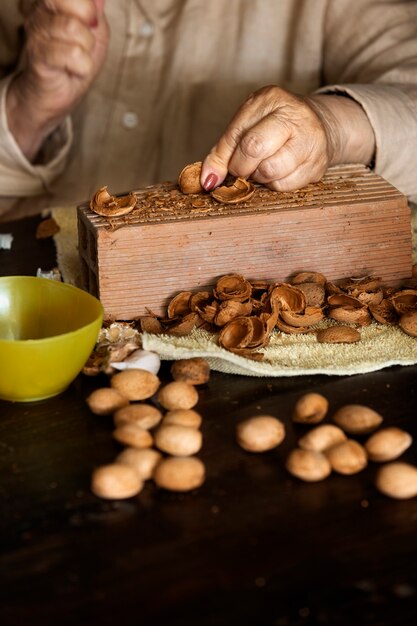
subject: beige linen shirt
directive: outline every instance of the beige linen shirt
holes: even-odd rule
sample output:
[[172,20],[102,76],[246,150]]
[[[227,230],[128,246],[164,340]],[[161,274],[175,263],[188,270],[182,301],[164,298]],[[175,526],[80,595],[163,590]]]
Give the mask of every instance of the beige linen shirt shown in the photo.
[[0,8],[0,211],[10,219],[26,211],[49,205],[75,204],[86,199],[100,186],[107,185],[113,194],[175,177],[185,164],[203,158],[218,139],[234,112],[253,90],[268,84],[276,84],[295,93],[306,94],[324,87],[324,91],[344,93],[359,102],[367,113],[376,137],[375,170],[413,199],[417,197],[417,0],[106,0],[105,9],[111,31],[110,46],[105,64],[97,80],[77,110],[47,141],[43,165],[33,165],[26,160],[9,131],[5,111],[5,96],[11,73],[18,67],[23,39],[22,19],[15,0],[2,0]]

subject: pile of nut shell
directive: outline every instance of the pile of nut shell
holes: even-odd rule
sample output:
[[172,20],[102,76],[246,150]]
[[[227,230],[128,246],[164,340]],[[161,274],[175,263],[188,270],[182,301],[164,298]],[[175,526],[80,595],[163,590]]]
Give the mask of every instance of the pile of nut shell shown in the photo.
[[[305,432],[298,440],[298,445],[288,455],[285,462],[285,467],[290,474],[303,481],[312,482],[320,481],[326,478],[333,472],[347,476],[359,473],[367,466],[369,461],[382,465],[376,475],[375,484],[378,490],[387,496],[398,499],[405,499],[417,496],[417,466],[397,460],[412,444],[413,440],[409,433],[397,427],[382,427],[383,417],[370,407],[358,404],[345,405],[336,410],[328,423],[320,424],[327,416],[329,405],[327,398],[320,394],[312,392],[305,394],[298,399],[293,410],[292,421],[296,423],[314,427]],[[269,415],[261,415],[244,420],[236,426],[236,440],[244,450],[253,453],[266,452],[279,446],[285,440],[285,425],[279,418]]]
[[[164,318],[150,313],[139,318],[141,330],[152,333],[182,336],[187,335],[196,327],[218,334],[218,344],[227,350],[252,359],[262,359],[262,353],[257,351],[268,344],[272,331],[276,329],[284,333],[315,333],[320,343],[353,343],[360,340],[360,328],[375,322],[386,325],[397,325],[410,336],[417,337],[417,291],[416,278],[412,278],[401,288],[383,287],[378,277],[347,278],[336,284],[327,280],[322,273],[305,271],[294,275],[290,282],[275,283],[261,280],[251,281],[238,274],[230,274],[220,277],[213,290],[199,292],[181,291],[170,301]],[[417,276],[417,268],[413,266],[413,276]],[[323,327],[323,320],[331,322]]]
[[92,476],[91,487],[94,494],[104,499],[121,499],[133,497],[141,492],[146,481],[152,479],[158,487],[173,491],[185,492],[199,487],[205,481],[205,465],[196,455],[202,447],[201,416],[194,408],[199,398],[196,386],[207,382],[210,374],[209,364],[203,359],[197,358],[174,362],[171,369],[173,381],[163,385],[157,375],[143,369],[128,369],[110,376],[110,386],[95,389],[86,400],[91,412],[101,416],[112,416],[114,423],[113,438],[123,449],[113,462],[95,469]]

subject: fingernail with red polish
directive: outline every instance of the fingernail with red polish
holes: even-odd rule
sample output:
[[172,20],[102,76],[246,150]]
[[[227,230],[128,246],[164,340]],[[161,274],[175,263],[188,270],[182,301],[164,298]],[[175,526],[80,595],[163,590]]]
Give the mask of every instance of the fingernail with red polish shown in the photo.
[[214,173],[210,173],[206,178],[203,184],[203,188],[207,191],[208,191],[212,190],[215,186],[218,180],[218,176]]
[[95,18],[90,22],[90,26],[92,29],[97,28],[98,24],[98,20],[99,19]]

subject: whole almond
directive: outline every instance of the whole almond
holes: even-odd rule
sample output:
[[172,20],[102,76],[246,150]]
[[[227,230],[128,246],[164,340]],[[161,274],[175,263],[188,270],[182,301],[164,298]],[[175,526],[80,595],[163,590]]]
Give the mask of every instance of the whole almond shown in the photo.
[[133,423],[147,430],[155,427],[162,419],[162,412],[157,408],[149,404],[143,403],[133,403],[116,411],[113,417],[114,421],[117,426],[126,423]]
[[129,400],[115,389],[109,388],[100,388],[95,390],[87,397],[86,401],[90,409],[94,414],[101,415],[109,415],[120,408],[129,404]]
[[333,421],[346,432],[352,434],[364,434],[372,431],[379,427],[383,420],[381,415],[367,406],[355,404],[350,404],[342,407],[335,412],[333,416]]
[[196,453],[201,449],[202,443],[202,435],[200,431],[195,428],[188,427],[175,424],[168,424],[160,427],[155,434],[155,446],[165,453],[175,456],[190,456]]
[[137,448],[150,448],[153,444],[153,438],[149,431],[142,428],[133,423],[124,423],[117,427],[113,432],[113,437],[120,443],[126,446],[129,446]]
[[364,447],[354,440],[347,440],[329,448],[326,452],[326,455],[330,463],[333,470],[341,474],[348,475],[357,473],[364,469],[367,465],[367,455]]
[[171,424],[175,424],[195,428],[200,428],[202,421],[202,416],[198,412],[193,409],[176,409],[167,412],[164,417],[162,424],[164,425]]
[[171,367],[171,375],[175,381],[183,381],[193,385],[200,385],[208,382],[210,375],[210,367],[207,361],[203,358],[199,357],[195,357],[195,358],[176,360]]
[[317,336],[317,341],[321,343],[353,343],[359,341],[361,337],[359,331],[354,328],[350,326],[339,325],[337,326],[332,326],[318,331]]
[[194,386],[182,381],[175,381],[165,385],[159,390],[157,398],[158,402],[167,410],[184,409],[191,409],[198,403],[198,393]]
[[310,450],[304,450],[300,448],[296,448],[288,455],[286,462],[286,469],[294,476],[304,481],[313,482],[322,480],[331,474],[331,466],[329,461],[323,453]]
[[299,440],[298,444],[300,448],[307,450],[312,450],[320,452],[324,452],[333,446],[346,440],[347,438],[345,432],[337,426],[330,424],[323,424],[312,429]]
[[390,497],[398,499],[407,499],[417,496],[417,467],[403,462],[393,462],[385,465],[380,468],[376,477],[375,484],[379,491]]
[[143,482],[136,471],[132,468],[126,465],[114,463],[97,468],[92,475],[91,488],[93,493],[99,497],[109,499],[120,499],[129,498],[139,493],[143,487]]
[[285,426],[280,420],[272,416],[267,415],[263,415],[250,418],[238,424],[236,428],[236,436],[238,444],[244,449],[251,452],[264,452],[272,449],[276,447],[284,440],[285,434]]
[[151,478],[157,465],[163,458],[161,453],[154,449],[150,448],[138,449],[129,447],[122,451],[116,458],[116,463],[128,465],[134,469],[142,480],[145,481]]
[[160,380],[156,375],[146,370],[140,369],[127,369],[113,375],[110,381],[111,387],[115,389],[130,400],[135,401],[144,400],[149,398],[155,394],[160,385]]
[[369,459],[375,462],[384,462],[391,461],[397,458],[407,449],[411,446],[413,440],[411,434],[396,427],[390,427],[382,429],[371,435],[364,445]]
[[312,392],[302,395],[297,401],[294,408],[292,418],[294,422],[312,424],[318,423],[323,420],[328,410],[329,402],[322,394]]
[[171,457],[163,460],[159,463],[155,469],[154,476],[154,480],[157,486],[171,491],[182,492],[188,491],[196,488],[202,485],[205,479],[205,467],[202,461],[195,457]]

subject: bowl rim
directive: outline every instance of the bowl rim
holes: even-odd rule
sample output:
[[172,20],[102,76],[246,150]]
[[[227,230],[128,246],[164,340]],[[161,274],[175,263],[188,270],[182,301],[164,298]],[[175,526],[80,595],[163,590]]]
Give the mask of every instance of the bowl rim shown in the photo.
[[35,276],[21,275],[11,275],[9,276],[0,276],[0,283],[12,280],[19,280],[23,279],[31,282],[54,283],[58,289],[66,289],[70,291],[81,292],[86,297],[94,302],[98,307],[98,313],[93,320],[73,330],[38,339],[10,339],[0,338],[0,343],[4,344],[23,345],[37,345],[42,343],[46,344],[50,342],[55,342],[58,338],[69,337],[96,325],[99,321],[101,327],[104,317],[104,307],[99,299],[88,292],[74,285],[62,282],[55,279]]

